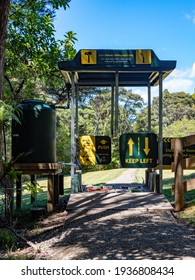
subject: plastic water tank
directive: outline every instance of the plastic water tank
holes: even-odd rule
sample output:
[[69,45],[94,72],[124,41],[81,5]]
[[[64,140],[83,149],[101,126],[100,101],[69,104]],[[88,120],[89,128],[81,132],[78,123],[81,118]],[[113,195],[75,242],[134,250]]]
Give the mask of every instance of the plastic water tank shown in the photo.
[[20,104],[16,106],[15,111],[20,120],[20,124],[14,120],[12,122],[12,155],[16,162],[25,163],[52,163],[56,162],[56,114],[55,109],[48,104],[43,101],[39,100],[24,100]]

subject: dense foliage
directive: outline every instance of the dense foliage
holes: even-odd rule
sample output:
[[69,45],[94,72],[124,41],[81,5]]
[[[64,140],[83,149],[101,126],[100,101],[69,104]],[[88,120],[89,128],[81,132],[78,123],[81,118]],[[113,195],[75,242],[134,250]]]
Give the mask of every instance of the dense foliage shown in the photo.
[[[189,124],[192,123],[195,118],[195,100],[194,96],[184,92],[171,93],[166,89],[163,94],[163,129],[164,135],[172,137],[183,136],[195,133],[193,126],[191,128]],[[152,107],[151,111],[152,113],[151,117],[152,119],[152,130],[158,134],[159,102],[159,97],[154,97],[152,103]],[[147,127],[147,108],[144,108],[140,113],[137,121],[135,127],[136,131],[145,131],[145,127]],[[180,126],[183,120],[189,121],[184,123],[188,123],[187,127],[185,126]],[[175,131],[170,131],[170,127],[175,126]]]
[[[8,26],[6,52],[5,84],[4,101],[9,104],[19,103],[23,99],[40,99],[57,104],[58,103],[65,105],[69,104],[68,93],[56,64],[59,60],[72,59],[75,55],[74,44],[76,40],[76,34],[72,31],[68,31],[64,36],[64,40],[57,41],[55,37],[54,20],[56,11],[60,6],[65,9],[69,7],[70,1],[54,0],[12,0],[10,7]],[[79,93],[79,134],[104,135],[111,135],[111,90],[108,88],[93,88],[91,89],[82,89]],[[127,132],[147,131],[147,108],[144,104],[142,98],[138,95],[127,89],[121,88],[119,94],[118,135]],[[182,126],[177,122],[184,120],[193,120],[195,116],[195,101],[194,96],[183,92],[175,93],[170,93],[165,89],[163,96],[163,122],[164,132],[169,131],[169,126],[175,125],[176,135],[178,132],[177,125],[181,134]],[[57,154],[59,160],[70,161],[70,110],[57,110]],[[152,128],[154,132],[158,133],[158,97],[154,97],[152,104]],[[193,124],[191,130],[188,124],[189,129],[187,130],[185,125],[185,133],[193,133]],[[118,143],[116,140],[115,150],[117,151]]]
[[12,109],[8,110],[9,105],[13,106],[18,103],[23,99],[40,99],[56,103],[63,101],[67,103],[67,91],[63,84],[61,76],[57,66],[58,61],[64,59],[70,59],[74,56],[76,52],[73,46],[76,39],[74,32],[69,31],[65,34],[63,40],[57,41],[55,37],[54,21],[56,10],[60,8],[66,9],[69,6],[70,0],[8,0],[0,2],[0,96],[0,100],[3,100],[0,105],[0,184],[5,194],[5,206],[6,210],[10,211],[11,207],[7,206],[9,205],[12,194],[8,195],[7,188],[13,190],[12,176],[3,170],[7,164],[7,150],[10,160],[9,167],[11,162],[11,155],[5,144],[10,143],[10,126],[5,126],[6,122],[12,118]]
[[22,99],[33,98],[37,98],[46,99],[46,95],[55,99],[56,102],[63,94],[66,95],[63,88],[60,74],[58,70],[57,63],[60,60],[71,58],[75,55],[75,51],[73,45],[76,39],[74,32],[68,31],[64,36],[64,40],[56,40],[54,27],[55,11],[60,7],[66,9],[70,1],[68,0],[64,1],[54,0],[47,1],[39,0],[34,1],[26,0],[24,1],[18,0],[11,1],[8,25],[8,29],[6,49],[6,53],[5,92],[4,97],[7,102],[18,102]]

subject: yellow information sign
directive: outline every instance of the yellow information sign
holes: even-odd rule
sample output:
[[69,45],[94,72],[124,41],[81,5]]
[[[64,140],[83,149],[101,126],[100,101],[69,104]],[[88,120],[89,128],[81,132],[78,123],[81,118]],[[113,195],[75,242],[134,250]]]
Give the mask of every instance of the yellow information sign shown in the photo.
[[81,136],[79,139],[80,151],[79,156],[79,160],[81,165],[95,165],[96,163],[96,156],[95,152],[96,152],[95,142],[95,138],[96,137],[92,136],[84,135],[86,136]]
[[152,62],[152,57],[151,50],[136,50],[136,64],[151,64]]
[[96,50],[81,50],[81,64],[97,64],[97,57]]
[[79,163],[82,165],[92,165],[105,164],[109,164],[111,161],[111,141],[110,137],[106,136],[99,136],[83,135],[85,136],[80,136],[79,141]]

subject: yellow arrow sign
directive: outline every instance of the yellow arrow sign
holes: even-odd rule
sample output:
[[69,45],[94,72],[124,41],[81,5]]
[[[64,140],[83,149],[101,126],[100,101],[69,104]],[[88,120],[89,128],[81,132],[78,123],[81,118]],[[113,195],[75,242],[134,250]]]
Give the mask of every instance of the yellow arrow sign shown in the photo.
[[103,139],[103,140],[100,141],[101,144],[104,145],[108,142],[107,141]]
[[129,148],[129,156],[132,156],[133,154],[133,147],[134,143],[131,137],[128,142]]
[[147,137],[145,137],[145,149],[143,149],[146,155],[148,155],[150,151],[149,146],[149,138]]

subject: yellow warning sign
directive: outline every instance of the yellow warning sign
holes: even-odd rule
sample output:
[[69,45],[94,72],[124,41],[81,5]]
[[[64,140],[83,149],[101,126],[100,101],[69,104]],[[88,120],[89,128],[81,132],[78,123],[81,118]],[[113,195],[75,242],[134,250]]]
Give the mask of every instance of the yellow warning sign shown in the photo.
[[97,64],[97,59],[96,50],[81,50],[81,64]]
[[95,142],[95,138],[94,136],[90,136],[84,135],[86,136],[81,136],[79,139],[80,150],[79,155],[79,161],[81,165],[95,165],[96,163],[96,158],[95,151],[96,153]]
[[136,50],[136,64],[151,64],[152,62],[152,57],[151,50]]

